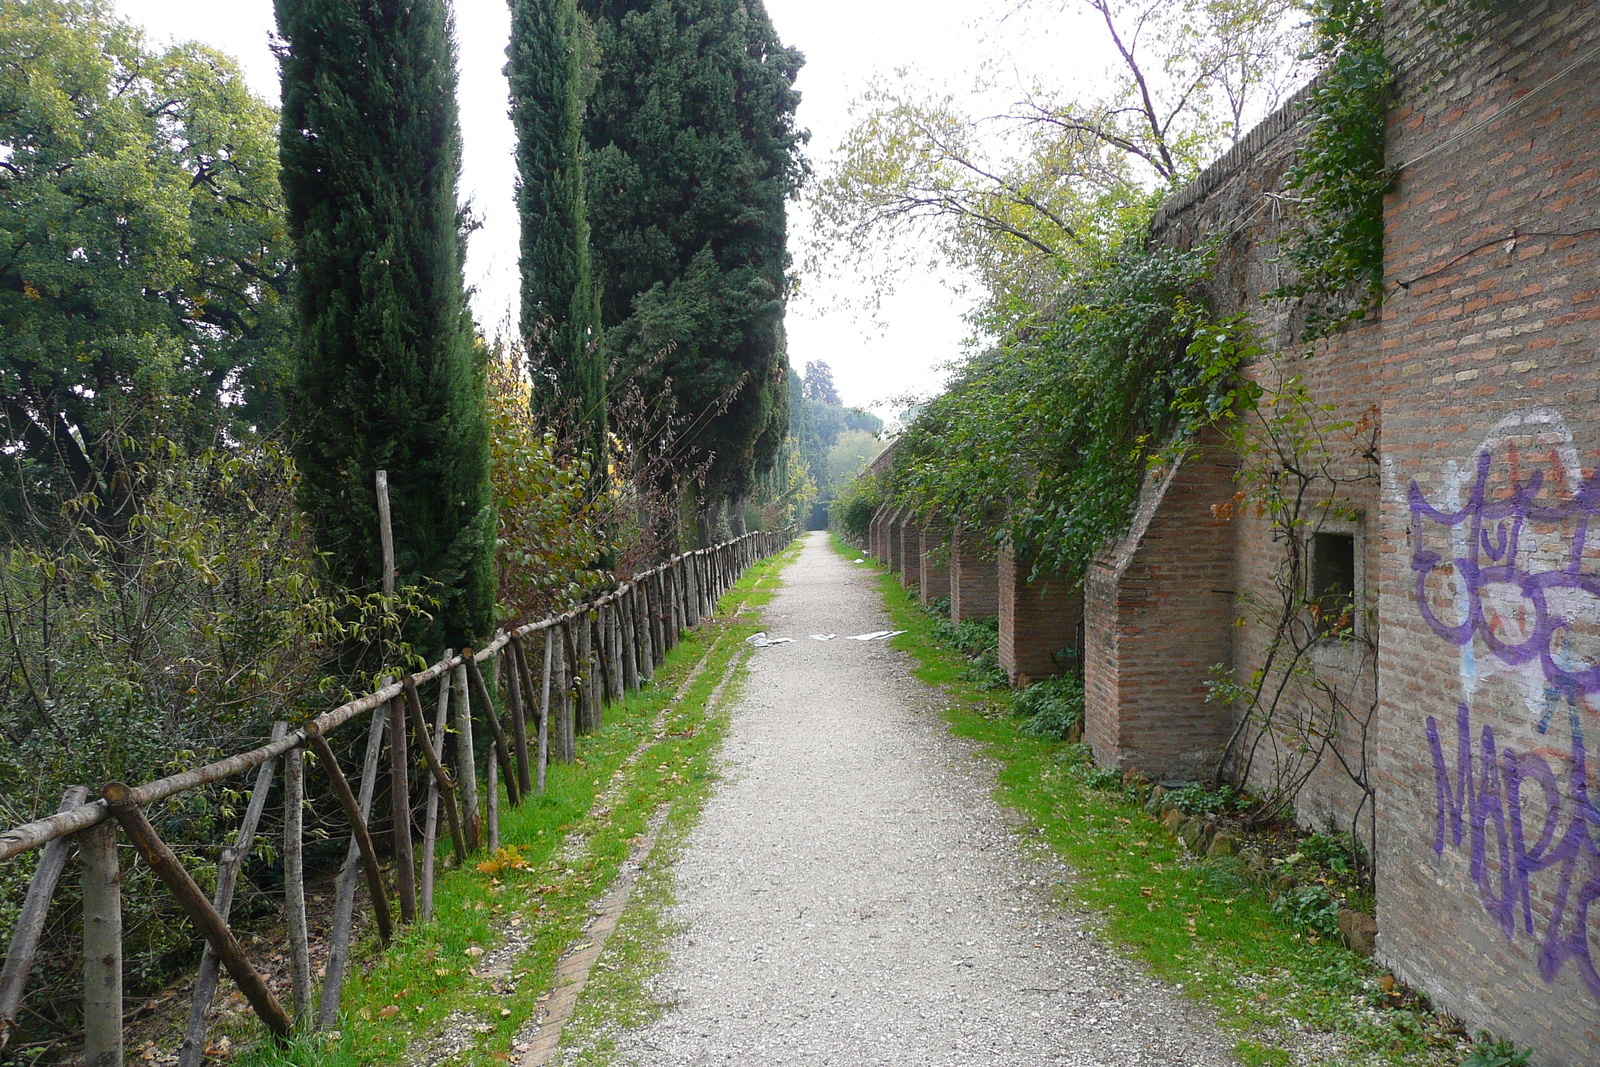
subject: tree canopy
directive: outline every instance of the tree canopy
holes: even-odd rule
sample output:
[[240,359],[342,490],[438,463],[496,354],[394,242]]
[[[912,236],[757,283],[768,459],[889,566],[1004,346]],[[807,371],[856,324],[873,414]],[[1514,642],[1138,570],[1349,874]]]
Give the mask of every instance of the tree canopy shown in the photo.
[[338,581],[357,590],[375,588],[381,577],[373,472],[389,470],[397,562],[401,583],[421,587],[439,600],[433,621],[409,635],[423,653],[478,641],[492,629],[494,533],[481,350],[475,347],[462,276],[465,222],[457,204],[460,146],[453,43],[444,0],[375,0],[355,6],[338,0],[277,0],[284,93],[281,150],[289,222],[298,250],[296,300],[300,321],[294,416],[305,503]]
[[272,109],[249,92],[233,60],[194,43],[154,51],[100,0],[0,0],[0,209],[0,379],[7,453],[16,459],[12,491],[103,495],[102,514],[125,510],[109,487],[117,468],[118,434],[162,432],[197,445],[280,423],[288,341],[289,242],[282,222]]
[[592,275],[582,132],[592,35],[573,0],[511,0],[512,28],[506,69],[512,101],[511,114],[517,133],[517,198],[521,228],[521,330],[536,388],[532,400],[548,415],[569,418],[598,469],[604,470],[606,446],[605,358],[600,349],[599,317]]
[[760,0],[582,0],[594,27],[601,61],[584,128],[589,151],[589,208],[607,349],[623,374],[641,375],[673,393],[678,413],[689,420],[684,444],[711,458],[703,494],[709,502],[748,494],[758,473],[771,468],[785,436],[788,412],[781,328],[786,293],[785,206],[805,175],[793,115],[799,99],[792,86],[803,59],[796,50],[782,46]]

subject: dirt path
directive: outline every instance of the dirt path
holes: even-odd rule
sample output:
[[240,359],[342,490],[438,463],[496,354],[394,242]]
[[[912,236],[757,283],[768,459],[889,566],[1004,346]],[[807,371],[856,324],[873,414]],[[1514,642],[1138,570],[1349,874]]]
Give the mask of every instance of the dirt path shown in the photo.
[[[724,752],[725,777],[676,864],[677,918],[688,924],[655,991],[673,1006],[653,1025],[620,1036],[621,1061],[653,1065],[1034,1065],[1052,1063],[1125,1067],[1230,1064],[1232,1041],[1197,1007],[1148,979],[1095,941],[1084,921],[1051,902],[1064,872],[1026,854],[1012,821],[990,798],[993,770],[945,732],[934,693],[910,677],[910,660],[882,643],[847,639],[889,626],[870,573],[835,556],[821,534],[812,534],[764,618],[772,636],[797,640],[755,652]],[[809,635],[838,633],[825,643]]]

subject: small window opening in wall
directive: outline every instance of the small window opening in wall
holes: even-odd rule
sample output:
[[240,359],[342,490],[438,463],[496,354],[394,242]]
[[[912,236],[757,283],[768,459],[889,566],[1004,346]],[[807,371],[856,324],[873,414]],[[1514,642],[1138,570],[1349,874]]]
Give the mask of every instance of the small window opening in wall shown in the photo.
[[1354,534],[1317,532],[1312,538],[1310,598],[1315,617],[1315,629],[1319,636],[1348,632],[1353,628],[1357,571]]

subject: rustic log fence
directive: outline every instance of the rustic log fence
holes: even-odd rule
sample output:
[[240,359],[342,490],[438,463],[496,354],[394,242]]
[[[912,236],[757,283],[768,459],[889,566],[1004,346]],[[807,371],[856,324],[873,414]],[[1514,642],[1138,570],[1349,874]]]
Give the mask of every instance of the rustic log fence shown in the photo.
[[[53,895],[74,846],[82,869],[85,1062],[93,1067],[119,1067],[123,1063],[122,922],[116,835],[120,828],[189,917],[205,941],[180,1060],[183,1067],[199,1064],[205,1051],[207,1019],[222,968],[226,970],[270,1033],[278,1038],[335,1024],[348,963],[357,883],[365,882],[379,942],[388,944],[396,925],[369,824],[385,737],[388,741],[394,866],[399,923],[431,917],[440,807],[458,866],[481,847],[499,847],[498,786],[503,784],[512,807],[545,790],[547,763],[574,761],[576,737],[600,730],[605,706],[648,684],[685,629],[712,615],[717,601],[749,566],[778,552],[789,540],[789,534],[758,532],[670,559],[599,598],[556,616],[498,633],[482,650],[468,648],[290,729],[278,722],[268,744],[137,787],[108,782],[93,801],[84,785],[68,789],[57,814],[0,832],[0,862],[42,849],[0,976],[0,1050],[12,1034]],[[285,903],[292,1009],[286,1009],[236,939],[228,920],[239,872],[251,849],[281,760],[283,764]],[[233,842],[220,850],[214,894],[208,899],[152,826],[146,812],[164,799],[252,771],[256,773],[251,797]],[[320,1002],[313,1009],[312,966],[306,927],[301,809],[313,781],[325,781],[350,826],[350,840],[335,885],[335,907]],[[353,790],[326,738],[364,712],[371,714],[359,787]],[[410,772],[415,761],[428,774],[420,874],[413,853]],[[492,737],[486,795],[480,799],[472,732],[479,718]],[[504,708],[497,709],[483,665],[500,681]],[[431,725],[422,702],[428,684],[437,686]],[[446,750],[446,727],[453,719],[455,744]],[[315,758],[316,774],[305,767],[307,749]]]

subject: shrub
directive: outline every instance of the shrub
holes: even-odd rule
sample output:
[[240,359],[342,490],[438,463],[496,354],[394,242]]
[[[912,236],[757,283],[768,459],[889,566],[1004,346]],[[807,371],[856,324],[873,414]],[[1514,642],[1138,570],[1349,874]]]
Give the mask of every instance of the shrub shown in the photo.
[[883,503],[882,489],[868,472],[838,488],[829,506],[829,522],[847,537],[856,540],[861,540],[867,537],[872,519]]
[[[79,497],[37,514],[0,549],[0,632],[9,653],[0,680],[0,816],[8,825],[53,813],[71,783],[97,788],[113,778],[137,784],[261,744],[276,719],[295,721],[339,702],[346,695],[333,670],[341,653],[381,641],[386,606],[381,595],[359,598],[324,587],[303,520],[293,504],[297,471],[283,451],[272,444],[188,454],[175,442],[157,439],[142,445],[125,439],[113,444],[131,496],[126,520],[89,527],[93,499]],[[123,870],[125,965],[131,992],[147,990],[163,979],[175,957],[192,951],[196,940],[169,893],[155,885],[146,866],[129,864]],[[235,779],[177,796],[150,812],[157,829],[204,888],[243,806]],[[70,930],[77,880],[68,878],[59,890],[47,934],[29,1000],[54,1012],[75,1010],[77,940]],[[19,901],[34,859],[0,869],[0,900]],[[393,664],[409,657],[401,645],[374,648],[374,659]],[[403,618],[424,616],[428,605],[415,598],[394,604]],[[16,914],[0,907],[0,945],[8,941]],[[249,886],[240,887],[241,911],[250,906]]]
[[1076,672],[1041,680],[1013,694],[1011,707],[1013,716],[1023,720],[1020,729],[1026,735],[1046,739],[1063,739],[1072,728],[1082,726],[1084,718],[1084,688],[1082,676]]

